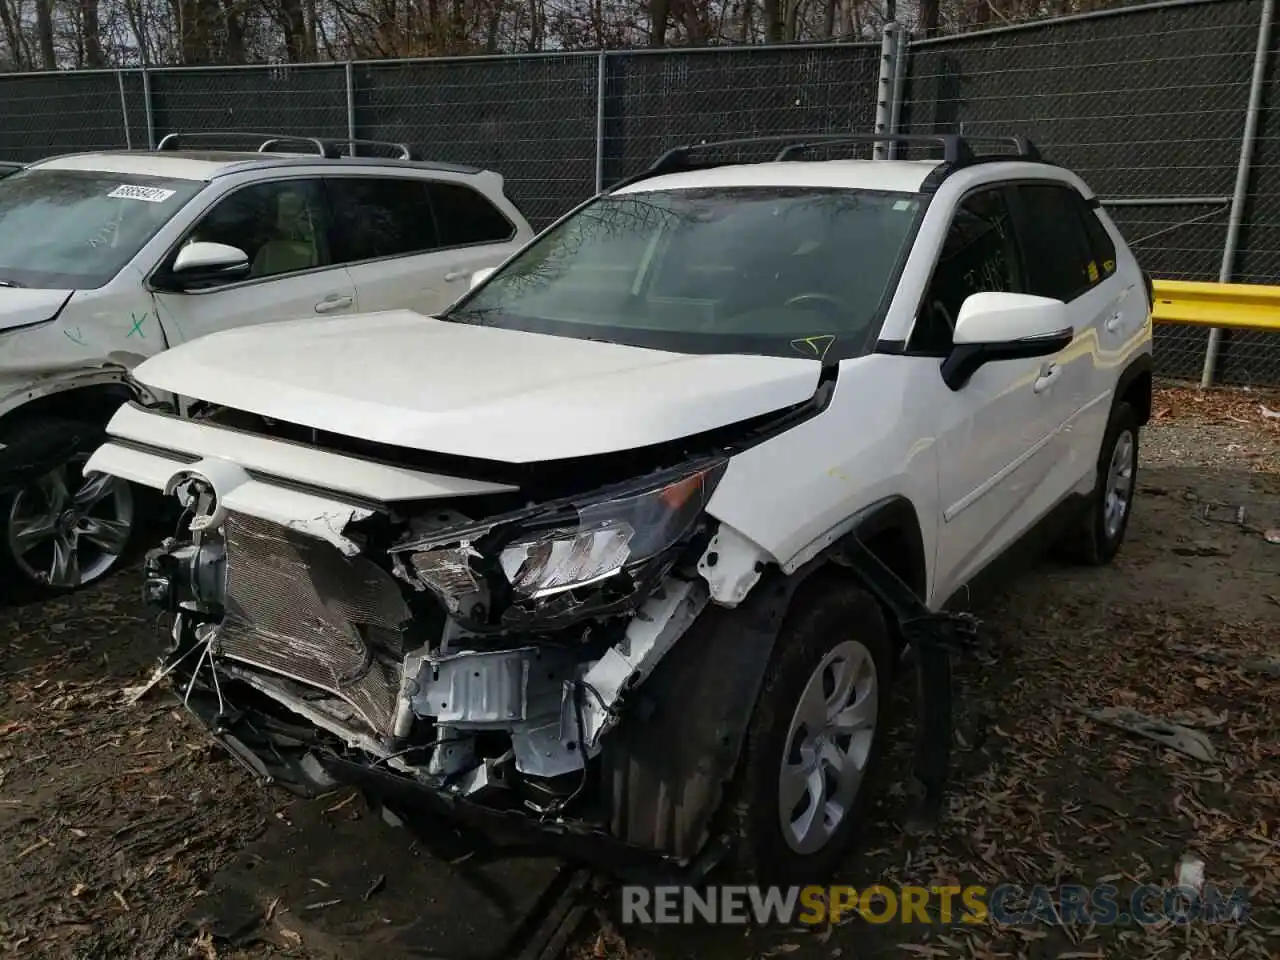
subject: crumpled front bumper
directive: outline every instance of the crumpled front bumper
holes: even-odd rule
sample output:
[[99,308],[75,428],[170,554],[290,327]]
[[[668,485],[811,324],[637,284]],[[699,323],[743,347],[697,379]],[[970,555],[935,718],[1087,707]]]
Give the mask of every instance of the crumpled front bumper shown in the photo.
[[495,856],[550,856],[636,884],[696,883],[724,852],[714,844],[694,864],[682,863],[647,848],[625,843],[602,829],[585,822],[559,818],[542,819],[518,809],[491,807],[428,785],[385,767],[348,760],[323,744],[280,747],[250,710],[230,715],[219,710],[219,698],[214,691],[196,686],[181,693],[187,709],[208,728],[218,744],[265,786],[277,786],[303,798],[314,799],[340,786],[355,787],[390,810],[429,842],[433,833],[460,832],[470,848]]

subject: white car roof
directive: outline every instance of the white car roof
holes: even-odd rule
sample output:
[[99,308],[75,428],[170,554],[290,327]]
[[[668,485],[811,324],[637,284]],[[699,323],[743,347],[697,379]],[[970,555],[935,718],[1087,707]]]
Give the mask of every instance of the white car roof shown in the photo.
[[207,181],[235,166],[264,159],[264,155],[256,152],[105,151],[52,157],[29,165],[34,168],[145,175],[196,181]]
[[683,171],[648,178],[616,190],[617,195],[659,190],[726,187],[785,186],[820,188],[857,189],[917,193],[927,176],[941,165],[939,160],[887,160],[839,159],[824,161],[793,161],[735,164]]
[[340,165],[346,167],[400,168],[438,171],[457,174],[497,176],[491,172],[461,165],[423,161],[368,157],[331,159],[314,154],[299,154],[280,152],[233,151],[123,150],[80,153],[48,158],[27,165],[29,169],[51,169],[138,175],[207,182],[219,176],[239,170],[288,166]]

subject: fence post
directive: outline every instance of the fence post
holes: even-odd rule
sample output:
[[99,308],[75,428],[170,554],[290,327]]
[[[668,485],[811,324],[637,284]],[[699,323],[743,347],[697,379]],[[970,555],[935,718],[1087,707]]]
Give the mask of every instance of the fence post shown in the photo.
[[597,95],[595,145],[596,152],[595,163],[595,193],[601,192],[604,186],[606,86],[607,82],[607,52],[603,48],[598,53],[597,74]]
[[120,102],[126,145],[126,149],[132,150],[131,127],[129,116],[127,100],[124,82],[124,72],[120,68],[115,71],[117,78],[120,98]]
[[355,158],[356,122],[354,87],[354,73],[352,61],[348,60],[344,66],[348,142],[349,155]]
[[[892,106],[899,25],[894,20],[884,24],[881,46],[874,133],[879,134],[890,133]],[[873,157],[878,160],[887,157],[886,144],[876,142],[873,146]]]
[[[906,29],[899,29],[897,33],[897,41],[895,49],[895,57],[888,133],[895,134],[900,133],[901,113],[909,52],[909,37]],[[891,160],[898,157],[898,144],[890,142],[888,154]]]
[[142,74],[144,105],[148,144],[148,150],[154,150],[156,145],[152,98],[151,77],[148,67],[142,66]]
[[[1270,48],[1270,35],[1276,0],[1263,0],[1260,17],[1256,48],[1241,146],[1219,276],[1219,283],[1228,283],[1232,275],[1255,145],[1264,79]],[[1213,385],[1222,329],[1215,327],[1210,330],[1206,348],[1200,384],[1202,390]]]

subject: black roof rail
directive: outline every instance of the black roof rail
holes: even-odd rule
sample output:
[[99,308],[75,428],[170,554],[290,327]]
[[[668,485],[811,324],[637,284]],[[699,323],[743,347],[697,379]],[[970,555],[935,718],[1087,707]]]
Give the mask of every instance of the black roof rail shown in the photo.
[[[952,169],[983,161],[1006,158],[1042,162],[1041,151],[1025,136],[966,136],[958,134],[836,134],[825,133],[809,135],[787,134],[733,139],[684,145],[670,149],[645,170],[614,185],[611,190],[652,177],[687,170],[711,168],[737,162],[763,162],[767,161],[706,161],[699,163],[694,156],[697,152],[715,149],[770,144],[783,144],[782,149],[767,159],[775,162],[799,160],[812,148],[861,144],[887,144],[940,147],[943,151],[943,164]],[[1016,152],[1011,154],[978,155],[973,146],[983,143],[1002,144],[1013,147]]]
[[228,140],[257,141],[256,152],[264,153],[275,152],[283,145],[297,145],[307,147],[306,151],[328,159],[335,159],[347,156],[356,156],[356,148],[362,145],[390,148],[398,155],[396,159],[410,160],[415,159],[410,145],[396,142],[349,138],[325,138],[274,133],[261,133],[241,131],[196,131],[180,133],[171,133],[164,136],[156,146],[157,151],[179,150],[190,141]]

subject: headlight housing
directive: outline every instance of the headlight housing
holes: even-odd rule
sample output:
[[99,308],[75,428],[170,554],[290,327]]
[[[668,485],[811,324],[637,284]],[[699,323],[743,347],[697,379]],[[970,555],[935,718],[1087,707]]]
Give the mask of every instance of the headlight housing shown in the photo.
[[[646,480],[608,488],[589,498],[571,498],[477,524],[398,548],[396,553],[407,554],[404,572],[437,595],[449,611],[475,630],[534,625],[550,629],[560,623],[606,614],[634,601],[637,595],[674,560],[677,550],[693,532],[727,465],[727,459],[719,458],[656,474]],[[499,623],[493,623],[493,600],[506,597]]]
[[725,468],[722,462],[627,495],[611,498],[578,508],[576,523],[560,525],[533,535],[524,534],[506,544],[498,558],[503,572],[515,595],[538,600],[567,591],[596,584],[663,554],[685,537],[702,513]]

